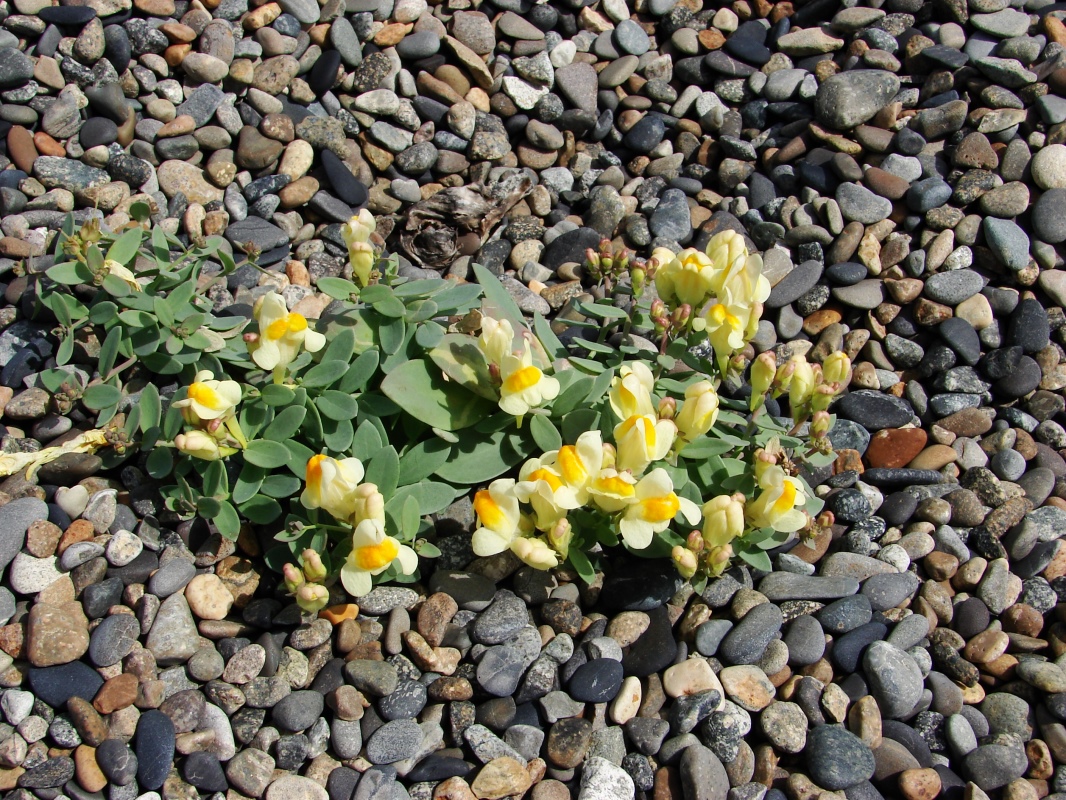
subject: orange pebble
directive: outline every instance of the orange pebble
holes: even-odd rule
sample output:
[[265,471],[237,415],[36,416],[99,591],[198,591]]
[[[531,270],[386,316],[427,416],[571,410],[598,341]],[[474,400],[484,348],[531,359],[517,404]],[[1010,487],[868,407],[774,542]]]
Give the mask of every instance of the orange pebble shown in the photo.
[[350,603],[337,605],[323,609],[319,613],[319,617],[328,620],[335,626],[346,620],[354,620],[357,616],[359,612],[359,608],[357,604]]

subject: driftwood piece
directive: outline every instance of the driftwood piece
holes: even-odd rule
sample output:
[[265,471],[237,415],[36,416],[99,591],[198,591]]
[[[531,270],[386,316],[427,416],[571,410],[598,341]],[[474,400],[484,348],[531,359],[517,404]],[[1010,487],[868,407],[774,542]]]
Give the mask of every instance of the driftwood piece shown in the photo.
[[504,179],[490,185],[480,183],[462,187],[449,187],[414,205],[408,210],[404,229],[400,233],[400,246],[416,265],[443,270],[458,257],[458,237],[470,233],[477,233],[483,245],[493,230],[512,208],[533,189],[533,180],[526,173],[514,173]]

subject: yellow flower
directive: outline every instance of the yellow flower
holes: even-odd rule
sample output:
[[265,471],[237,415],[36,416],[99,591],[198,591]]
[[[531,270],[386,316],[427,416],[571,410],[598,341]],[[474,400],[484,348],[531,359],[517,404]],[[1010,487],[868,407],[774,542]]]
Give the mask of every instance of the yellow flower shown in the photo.
[[369,284],[374,264],[374,249],[369,243],[369,238],[376,228],[376,221],[367,209],[363,209],[342,226],[342,236],[348,248],[354,276],[358,278],[361,285],[365,287]]
[[742,235],[734,231],[725,230],[712,237],[706,248],[707,254],[714,264],[714,273],[711,290],[720,299],[727,290],[732,292],[736,301],[751,305],[764,302],[769,295],[771,288],[768,281],[762,273],[763,264],[761,256],[749,255]]
[[657,248],[652,255],[662,265],[656,273],[655,282],[657,291],[661,299],[672,306],[688,304],[696,308],[703,303],[709,295],[715,271],[714,263],[709,256],[693,248],[686,248],[675,256],[666,248]]
[[491,364],[501,365],[506,357],[512,355],[514,332],[511,324],[507,319],[498,320],[488,316],[483,316],[481,326],[481,332],[478,338],[478,345],[487,362]]
[[370,592],[373,585],[372,576],[379,574],[398,561],[402,574],[411,575],[418,567],[418,558],[413,549],[391,536],[386,535],[384,529],[371,520],[364,520],[353,530],[352,549],[341,569],[341,581],[346,590],[354,597],[360,597]]
[[143,291],[143,287],[138,283],[133,272],[129,269],[113,259],[108,259],[104,261],[104,268],[108,274],[113,275],[124,282],[134,291]]
[[727,372],[729,359],[745,345],[745,334],[750,313],[747,309],[729,303],[729,294],[719,297],[718,301],[709,306],[703,317],[709,340],[716,354],[719,368],[722,373]]
[[659,420],[652,414],[630,416],[614,428],[617,451],[617,467],[621,470],[628,470],[639,476],[652,461],[660,460],[668,454],[674,443],[678,428],[672,420]]
[[595,505],[607,513],[615,513],[636,501],[636,480],[630,472],[619,472],[613,468],[603,468],[589,485],[590,495]]
[[650,545],[655,534],[665,530],[679,512],[691,524],[696,525],[700,519],[700,510],[694,503],[677,495],[673,490],[673,485],[668,473],[663,468],[657,468],[641,479],[635,487],[636,502],[626,507],[619,523],[619,531],[626,544],[633,549],[644,549]]
[[515,481],[511,479],[497,479],[491,483],[487,489],[479,490],[475,495],[473,504],[478,520],[479,527],[474,531],[472,542],[474,552],[479,556],[495,555],[507,549],[515,538],[520,535],[522,527],[522,518],[519,508],[519,501],[514,492]]
[[678,429],[680,438],[688,443],[710,430],[717,418],[719,410],[719,399],[712,382],[704,380],[691,385],[686,389],[684,402],[674,421]]
[[312,456],[308,461],[306,468],[306,486],[300,498],[302,504],[309,509],[322,508],[338,520],[348,522],[352,520],[357,508],[358,501],[357,490],[364,475],[364,468],[359,459],[353,457],[340,460],[321,454]]
[[560,388],[557,378],[546,375],[537,367],[532,364],[532,354],[528,340],[521,355],[517,356],[510,354],[505,356],[501,364],[502,383],[500,388],[501,396],[499,406],[504,412],[519,417],[524,416],[530,409],[539,407],[557,396]]
[[835,384],[833,383],[841,384],[841,388],[847,385],[850,379],[851,369],[851,360],[843,351],[837,351],[832,353],[823,360],[822,364],[823,378],[826,383]]
[[511,542],[511,551],[524,563],[536,569],[545,570],[558,566],[559,561],[556,553],[546,542],[539,538],[517,538]]
[[705,503],[702,509],[703,517],[702,536],[707,547],[720,547],[743,535],[745,526],[745,503],[742,495],[720,495]]
[[565,483],[557,468],[541,459],[534,458],[526,461],[519,473],[519,481],[515,485],[515,493],[520,501],[531,505],[534,511],[536,527],[540,530],[547,531],[566,515],[566,511],[579,507],[580,504],[573,489]]
[[618,376],[613,377],[609,398],[612,409],[619,420],[624,420],[635,415],[655,414],[651,395],[654,385],[654,378],[649,367],[644,362],[636,361],[621,366]]
[[180,409],[183,417],[188,424],[194,425],[213,420],[233,417],[237,404],[241,401],[242,391],[240,385],[235,381],[229,380],[219,381],[215,380],[212,372],[205,370],[197,373],[193,381],[188,388],[186,399],[174,402],[174,407]]
[[346,245],[350,247],[353,242],[368,242],[371,234],[376,230],[376,221],[372,214],[366,209],[362,209],[342,226],[341,232]]
[[257,304],[255,314],[260,330],[259,338],[249,346],[253,360],[261,369],[275,371],[275,380],[280,380],[283,371],[297,356],[301,347],[311,352],[316,352],[325,346],[325,337],[309,327],[306,318],[299,314],[288,312],[284,301],[280,294],[273,292],[264,296]]
[[749,409],[754,410],[763,404],[765,397],[776,375],[776,358],[772,352],[764,352],[757,357],[751,366],[750,380],[751,388],[751,396],[749,400]]
[[200,430],[191,430],[186,433],[177,435],[174,439],[174,445],[181,452],[202,460],[213,461],[218,460],[222,457],[236,452],[234,449],[221,447],[215,438]]
[[365,520],[369,520],[376,523],[384,530],[385,518],[384,510],[385,500],[375,483],[363,483],[356,488],[352,502],[353,510],[351,517],[351,525],[356,526]]
[[786,475],[780,466],[768,466],[763,470],[759,481],[762,492],[746,506],[746,517],[751,526],[758,529],[769,527],[780,532],[791,532],[801,529],[806,523],[806,516],[800,508],[806,501],[802,485],[797,479]]
[[575,445],[565,445],[558,450],[545,453],[542,462],[551,463],[565,483],[573,492],[577,503],[582,506],[588,500],[590,483],[601,469],[604,454],[600,431],[586,431],[578,437]]
[[370,283],[375,261],[374,247],[369,242],[352,242],[349,246],[349,256],[353,271],[353,276],[357,278],[359,285],[366,287]]

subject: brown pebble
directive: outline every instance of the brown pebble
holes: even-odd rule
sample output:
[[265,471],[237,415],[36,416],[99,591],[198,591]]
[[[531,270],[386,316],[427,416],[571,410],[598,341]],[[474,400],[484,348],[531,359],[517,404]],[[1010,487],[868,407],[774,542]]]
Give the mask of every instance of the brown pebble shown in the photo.
[[136,675],[127,672],[108,679],[101,687],[93,700],[93,707],[101,714],[110,714],[119,709],[133,705],[138,696],[139,681]]
[[87,701],[79,697],[71,697],[67,703],[67,710],[73,724],[84,742],[91,746],[96,747],[108,737],[108,726],[93,706]]
[[38,154],[33,135],[24,127],[16,125],[9,130],[7,138],[8,155],[15,164],[17,168],[25,172],[32,174],[34,162]]
[[107,784],[107,779],[103,774],[97,762],[95,748],[82,743],[74,751],[75,773],[78,784],[88,792],[100,792]]
[[423,603],[418,612],[416,623],[417,630],[429,645],[435,647],[441,644],[451,619],[458,611],[458,606],[455,600],[449,595],[441,591],[432,595]]
[[889,468],[900,468],[905,466],[918,456],[925,447],[928,437],[925,431],[920,428],[883,429],[872,436],[865,457],[870,467]]
[[934,800],[939,794],[942,788],[939,774],[931,768],[905,770],[898,777],[900,791],[907,800]]

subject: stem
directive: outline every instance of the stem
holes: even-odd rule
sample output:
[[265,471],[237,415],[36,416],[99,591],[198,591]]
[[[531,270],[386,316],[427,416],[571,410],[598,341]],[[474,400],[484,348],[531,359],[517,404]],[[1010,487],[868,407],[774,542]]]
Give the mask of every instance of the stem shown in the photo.
[[284,367],[278,366],[273,371],[273,384],[280,385],[284,383],[286,371]]

